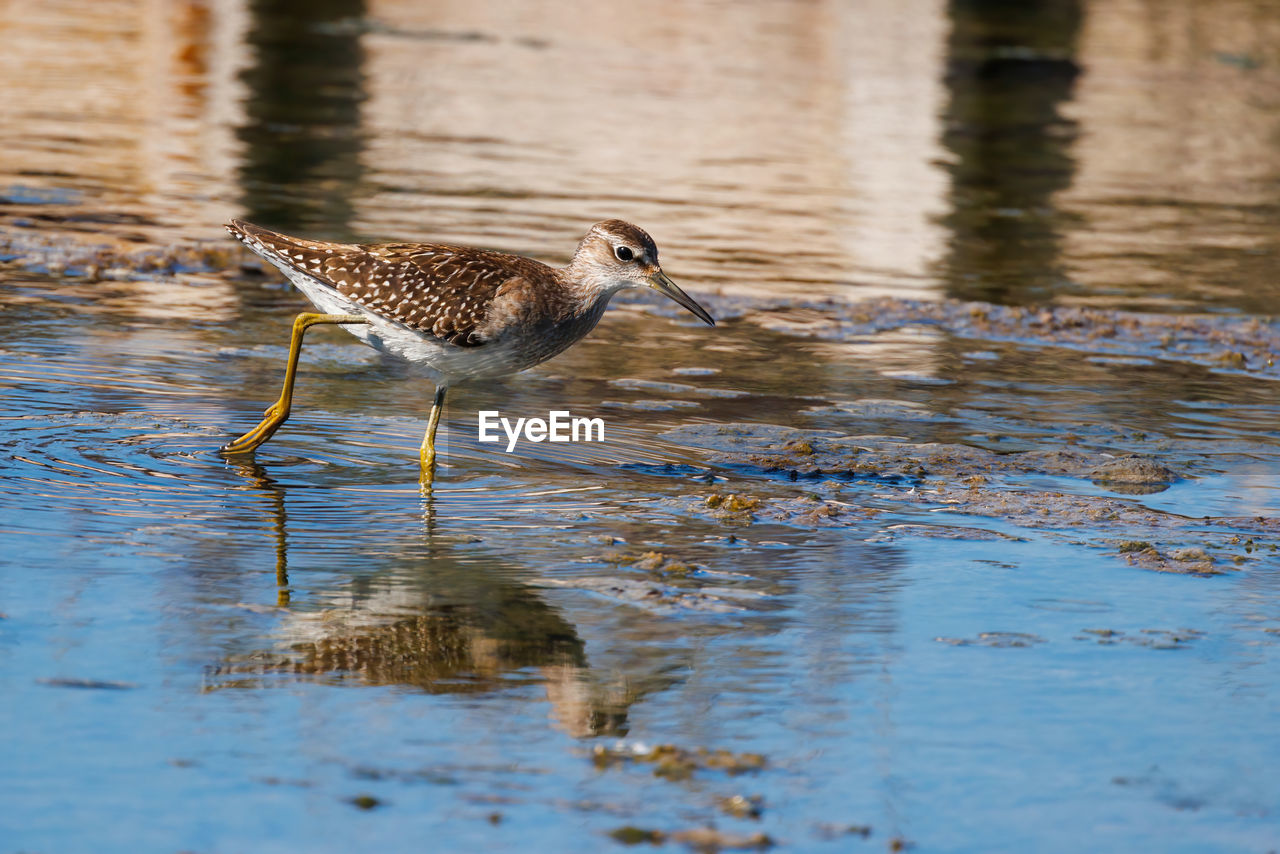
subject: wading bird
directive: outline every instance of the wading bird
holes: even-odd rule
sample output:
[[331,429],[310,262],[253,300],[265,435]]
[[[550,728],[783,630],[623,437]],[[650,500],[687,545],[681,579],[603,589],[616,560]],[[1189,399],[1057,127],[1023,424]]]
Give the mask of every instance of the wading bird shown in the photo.
[[639,227],[617,219],[592,225],[566,268],[555,268],[525,257],[472,248],[431,243],[349,244],[314,241],[285,235],[234,219],[227,231],[282,271],[321,313],[300,313],[294,321],[282,393],[257,426],[221,449],[224,454],[249,453],[268,440],[288,418],[302,342],[307,329],[318,324],[337,324],[373,347],[414,363],[436,383],[435,397],[420,450],[421,483],[431,484],[435,469],[435,436],[447,390],[459,382],[510,375],[552,358],[583,338],[596,326],[613,295],[624,288],[650,287],[672,299],[712,327],[713,317],[662,273],[654,240]]

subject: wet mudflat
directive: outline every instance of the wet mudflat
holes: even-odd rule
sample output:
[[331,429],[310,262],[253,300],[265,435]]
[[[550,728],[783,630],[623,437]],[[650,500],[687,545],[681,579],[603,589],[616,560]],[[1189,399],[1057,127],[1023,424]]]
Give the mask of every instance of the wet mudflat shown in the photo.
[[[975,4],[907,3],[909,15],[832,6],[682,6],[622,30],[618,11],[514,13],[507,7],[332,3],[307,27],[292,26],[287,4],[182,5],[147,24],[123,1],[9,12],[16,34],[0,181],[0,728],[0,850],[317,851],[384,850],[650,850],[1271,850],[1280,828],[1276,699],[1280,683],[1280,329],[1275,320],[1280,179],[1274,11],[1247,3],[1185,5],[1153,22],[1142,4],[1051,3],[1015,19]],[[288,325],[302,299],[217,235],[232,214],[319,237],[453,239],[563,260],[591,220],[624,215],[654,232],[667,270],[722,321],[714,331],[648,296],[621,296],[594,335],[556,360],[506,381],[455,389],[445,418],[441,480],[428,497],[417,489],[415,463],[431,386],[335,329],[311,333],[292,421],[252,458],[226,460],[215,449],[254,422],[278,391]],[[531,417],[559,408],[606,421],[604,443],[480,444],[477,411]],[[661,145],[624,133],[585,97],[670,131]],[[94,39],[93,52],[53,50],[70,39]]]

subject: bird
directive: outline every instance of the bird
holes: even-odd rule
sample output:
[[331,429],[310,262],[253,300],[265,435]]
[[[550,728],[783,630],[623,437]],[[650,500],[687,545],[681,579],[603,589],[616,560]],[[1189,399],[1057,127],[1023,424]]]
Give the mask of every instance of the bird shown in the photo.
[[651,288],[675,301],[709,326],[716,326],[712,316],[662,272],[654,239],[640,227],[615,218],[591,225],[566,267],[556,268],[524,256],[442,243],[351,244],[303,239],[234,219],[225,226],[231,235],[284,273],[318,310],[298,314],[293,322],[282,393],[258,425],[222,448],[223,455],[248,454],[270,439],[289,417],[301,348],[306,331],[316,325],[337,325],[376,349],[411,362],[435,383],[435,393],[419,455],[419,481],[425,488],[434,481],[436,465],[435,438],[447,391],[457,383],[516,374],[558,355],[593,331],[615,293],[626,288]]

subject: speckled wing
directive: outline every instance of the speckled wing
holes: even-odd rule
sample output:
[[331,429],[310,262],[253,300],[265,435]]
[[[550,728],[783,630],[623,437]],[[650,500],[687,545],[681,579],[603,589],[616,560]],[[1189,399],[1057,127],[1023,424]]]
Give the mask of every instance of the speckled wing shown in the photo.
[[526,259],[473,249],[435,244],[399,244],[361,245],[320,242],[287,236],[242,221],[233,221],[227,226],[232,235],[278,266],[286,265],[332,288],[370,311],[463,348],[481,346],[489,339],[483,332],[493,303],[504,283],[520,277],[522,264],[537,264]]

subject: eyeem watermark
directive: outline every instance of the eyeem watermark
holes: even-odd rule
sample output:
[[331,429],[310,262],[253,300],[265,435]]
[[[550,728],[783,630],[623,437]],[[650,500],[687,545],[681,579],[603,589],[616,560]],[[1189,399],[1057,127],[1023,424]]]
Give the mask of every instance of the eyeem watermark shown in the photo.
[[478,438],[480,442],[496,443],[502,441],[502,436],[498,434],[499,426],[505,434],[507,441],[506,453],[513,452],[521,435],[530,442],[604,442],[604,423],[602,418],[573,417],[569,411],[549,411],[548,419],[536,418],[517,418],[513,424],[510,419],[501,416],[499,411],[478,411]]

